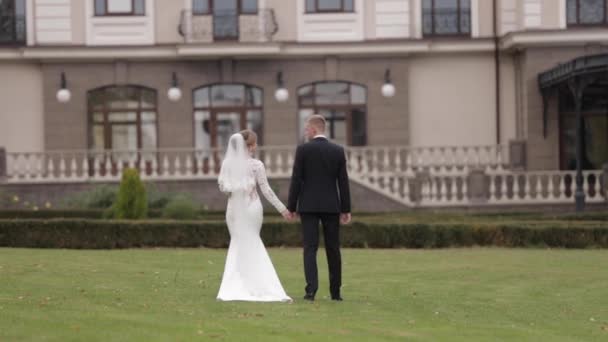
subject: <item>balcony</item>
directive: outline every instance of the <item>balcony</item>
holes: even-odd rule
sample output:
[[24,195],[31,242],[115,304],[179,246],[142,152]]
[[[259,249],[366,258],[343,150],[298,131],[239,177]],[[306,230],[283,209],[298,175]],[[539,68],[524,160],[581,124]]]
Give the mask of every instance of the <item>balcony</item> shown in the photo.
[[26,44],[26,19],[24,15],[6,14],[0,14],[0,46],[18,46]]
[[208,43],[222,41],[251,42],[270,42],[278,30],[278,25],[276,20],[274,11],[271,9],[259,9],[257,14],[240,14],[235,11],[223,11],[205,15],[198,15],[189,10],[182,11],[178,31],[187,43]]

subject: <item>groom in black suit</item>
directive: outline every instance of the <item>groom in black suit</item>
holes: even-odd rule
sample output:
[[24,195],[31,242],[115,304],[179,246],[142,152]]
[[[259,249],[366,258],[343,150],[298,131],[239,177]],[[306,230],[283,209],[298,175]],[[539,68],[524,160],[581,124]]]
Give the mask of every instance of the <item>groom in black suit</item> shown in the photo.
[[296,211],[300,216],[303,230],[304,258],[304,265],[306,284],[304,299],[313,301],[318,288],[318,275],[316,258],[319,242],[319,221],[322,225],[329,271],[330,292],[332,300],[342,301],[340,292],[341,282],[341,259],[339,237],[339,225],[350,223],[351,213],[349,183],[344,149],[340,146],[330,142],[323,134],[325,130],[325,119],[319,115],[313,115],[306,120],[305,135],[310,141],[297,147],[292,175],[287,208],[294,217]]

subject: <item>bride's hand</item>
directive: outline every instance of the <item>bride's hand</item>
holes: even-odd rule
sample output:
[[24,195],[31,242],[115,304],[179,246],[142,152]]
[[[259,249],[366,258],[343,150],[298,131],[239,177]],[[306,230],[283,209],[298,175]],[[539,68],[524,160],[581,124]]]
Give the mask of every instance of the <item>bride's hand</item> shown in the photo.
[[283,217],[285,219],[289,221],[293,218],[292,214],[288,210],[284,210],[286,211],[281,212],[281,214]]

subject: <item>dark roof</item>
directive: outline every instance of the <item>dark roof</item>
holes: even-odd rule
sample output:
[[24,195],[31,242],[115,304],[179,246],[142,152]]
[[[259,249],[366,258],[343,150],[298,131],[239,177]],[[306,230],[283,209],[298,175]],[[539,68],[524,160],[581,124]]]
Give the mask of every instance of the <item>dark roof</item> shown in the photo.
[[595,74],[603,72],[608,72],[608,54],[599,54],[576,58],[566,63],[560,64],[538,75],[538,81],[541,91],[561,84],[571,78],[577,76],[582,76],[591,74]]

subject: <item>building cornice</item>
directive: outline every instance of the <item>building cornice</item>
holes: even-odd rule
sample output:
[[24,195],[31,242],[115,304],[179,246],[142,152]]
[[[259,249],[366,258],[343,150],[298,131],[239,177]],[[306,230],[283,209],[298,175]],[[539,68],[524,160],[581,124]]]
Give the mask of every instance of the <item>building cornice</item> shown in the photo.
[[494,47],[493,41],[489,39],[446,39],[444,40],[396,40],[330,43],[298,43],[294,42],[274,43],[222,43],[200,44],[185,44],[154,46],[106,46],[102,47],[80,46],[53,46],[8,48],[0,49],[0,60],[6,60],[71,61],[112,60],[117,59],[140,60],[206,59],[214,59],[226,57],[243,59],[317,57],[329,55],[349,57],[404,56],[412,54],[439,53],[459,53],[492,51]]
[[[413,39],[349,42],[306,43],[296,42],[248,43],[218,43],[192,44],[186,43],[151,46],[66,46],[4,47],[0,48],[0,61],[39,61],[46,62],[69,61],[99,61],[120,59],[133,60],[217,59],[226,57],[240,59],[268,59],[333,56],[344,57],[368,57],[401,56],[424,54],[490,52],[494,50],[495,44],[493,38],[455,38],[447,39]],[[500,39],[499,44],[501,50],[507,51],[532,47],[559,46],[579,46],[597,43],[608,43],[608,28],[583,28],[563,30],[542,30],[511,32]]]
[[595,43],[608,43],[608,28],[573,28],[565,30],[533,30],[514,32],[509,33],[502,38],[500,42],[500,46],[501,50],[523,49],[529,47],[565,46],[582,46]]

